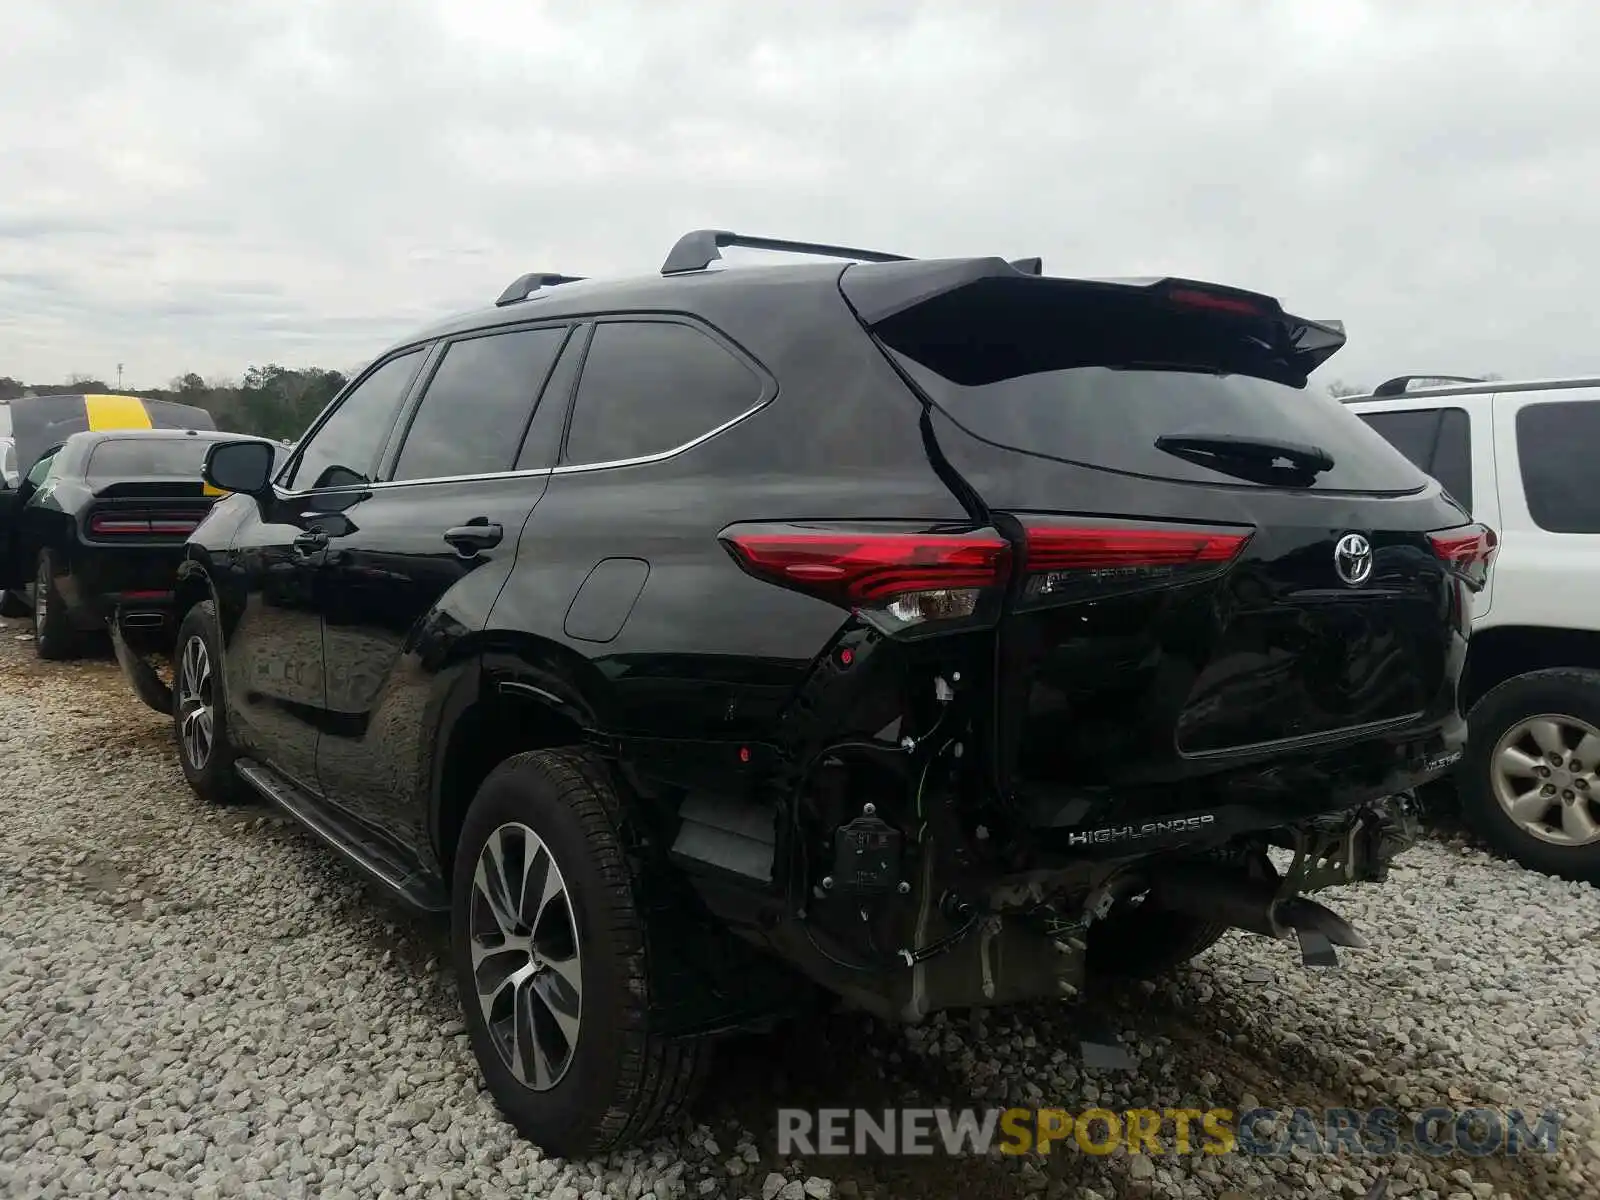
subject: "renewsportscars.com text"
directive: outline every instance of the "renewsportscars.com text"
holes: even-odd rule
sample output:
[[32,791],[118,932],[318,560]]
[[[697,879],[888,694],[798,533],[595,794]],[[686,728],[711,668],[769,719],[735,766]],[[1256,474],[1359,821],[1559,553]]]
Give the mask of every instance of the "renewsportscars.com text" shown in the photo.
[[1241,1113],[1231,1109],[1087,1109],[1074,1112],[1063,1108],[962,1109],[908,1108],[871,1112],[860,1109],[782,1110],[778,1111],[777,1150],[780,1155],[956,1155],[1081,1153],[1107,1155],[1122,1151],[1156,1156],[1201,1154],[1282,1157],[1297,1149],[1319,1155],[1381,1156],[1410,1153],[1441,1157],[1456,1154],[1474,1157],[1555,1152],[1562,1118],[1551,1109],[1531,1117],[1518,1109],[1436,1107],[1408,1116],[1393,1109],[1252,1109]]

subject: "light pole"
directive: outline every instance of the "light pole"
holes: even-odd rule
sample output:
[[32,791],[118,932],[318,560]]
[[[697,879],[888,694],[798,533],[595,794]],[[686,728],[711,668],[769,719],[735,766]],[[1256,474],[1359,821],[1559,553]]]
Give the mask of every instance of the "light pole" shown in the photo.
[[119,392],[121,391],[123,374],[124,364],[118,362],[117,367],[117,388]]

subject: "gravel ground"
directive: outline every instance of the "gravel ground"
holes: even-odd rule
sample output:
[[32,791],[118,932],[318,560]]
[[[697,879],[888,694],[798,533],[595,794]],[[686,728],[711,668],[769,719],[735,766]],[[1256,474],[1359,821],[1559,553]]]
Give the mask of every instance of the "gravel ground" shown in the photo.
[[[1383,1176],[1390,1196],[1466,1198],[1600,1195],[1600,892],[1534,875],[1454,841],[1419,846],[1386,883],[1329,898],[1374,941],[1336,972],[1306,972],[1285,946],[1233,936],[1169,982],[1115,992],[1096,1002],[1140,1058],[1132,1074],[1079,1070],[1066,1007],[940,1018],[923,1029],[897,1030],[843,1014],[730,1045],[692,1122],[633,1152],[595,1163],[554,1161],[515,1137],[480,1090],[443,960],[442,930],[404,916],[362,886],[311,838],[266,809],[206,810],[191,798],[174,763],[167,724],[134,702],[110,663],[38,664],[22,622],[0,623],[0,812],[0,1195],[550,1196],[562,1200],[1000,1198],[1363,1196]],[[1071,1150],[1043,1158],[776,1160],[774,1110],[778,1105],[1000,1103],[1112,1107],[1388,1106],[1414,1113],[1435,1104],[1559,1109],[1565,1115],[1559,1153],[1516,1158],[1094,1157]]]

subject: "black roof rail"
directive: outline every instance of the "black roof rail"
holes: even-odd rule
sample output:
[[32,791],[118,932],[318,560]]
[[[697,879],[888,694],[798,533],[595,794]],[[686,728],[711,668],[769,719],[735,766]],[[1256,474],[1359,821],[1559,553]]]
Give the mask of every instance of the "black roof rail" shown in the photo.
[[1483,378],[1446,375],[1431,375],[1423,374],[1396,377],[1385,381],[1377,386],[1371,394],[1375,397],[1391,397],[1405,394],[1412,382],[1420,380],[1467,384],[1489,382]]
[[907,256],[872,250],[736,234],[730,231],[705,229],[690,231],[678,239],[667,256],[660,273],[666,275],[704,270],[712,262],[721,258],[721,248],[730,246],[840,258],[848,258],[880,263],[910,261]]
[[496,306],[505,306],[525,300],[529,295],[543,287],[582,281],[583,277],[575,277],[552,273],[535,273],[521,275],[507,287],[496,301]]

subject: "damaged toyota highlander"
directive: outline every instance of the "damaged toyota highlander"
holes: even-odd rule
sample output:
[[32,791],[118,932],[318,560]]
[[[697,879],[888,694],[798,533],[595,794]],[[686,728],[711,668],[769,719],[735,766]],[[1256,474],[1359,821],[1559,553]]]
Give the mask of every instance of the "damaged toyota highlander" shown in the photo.
[[[179,574],[172,714],[184,773],[206,801],[252,792],[279,804],[384,887],[418,909],[446,913],[470,1042],[494,1097],[520,1130],[556,1154],[586,1154],[636,1139],[678,1110],[701,1077],[716,1035],[770,1025],[815,985],[888,1020],[917,1020],[938,1009],[1081,997],[1099,977],[1156,974],[1196,955],[1234,927],[1275,939],[1314,965],[1363,939],[1308,892],[1380,878],[1414,834],[1410,795],[1460,757],[1465,732],[1457,701],[1471,593],[1485,584],[1495,538],[1357,417],[1306,381],[1345,341],[1341,325],[1293,317],[1267,295],[1192,281],[1053,278],[1034,260],[913,260],[871,251],[696,230],[678,241],[658,274],[612,282],[526,274],[491,307],[414,335],[380,357],[315,422],[279,471],[260,443],[219,444],[207,454],[206,481],[227,493],[190,538]],[[792,252],[812,262],[724,266],[728,245]]]

